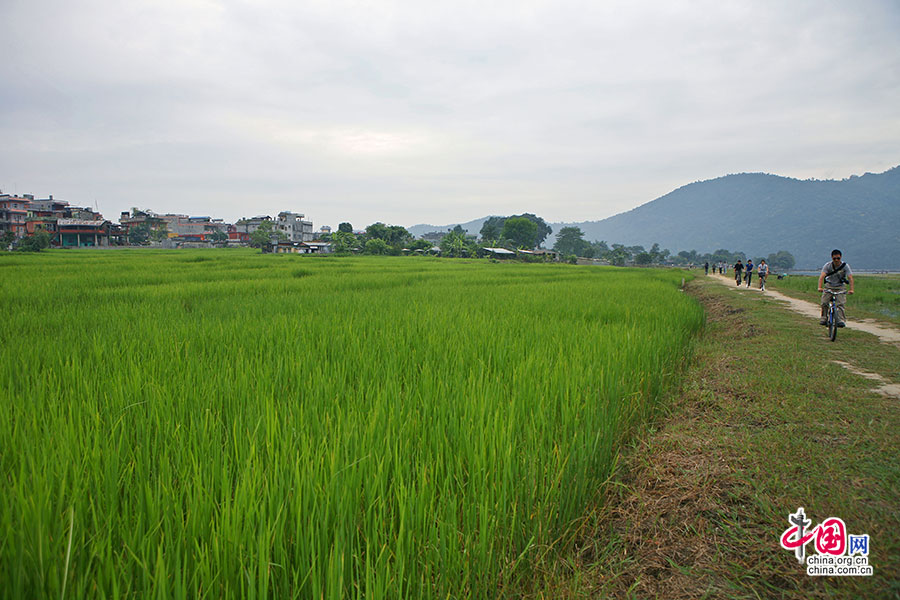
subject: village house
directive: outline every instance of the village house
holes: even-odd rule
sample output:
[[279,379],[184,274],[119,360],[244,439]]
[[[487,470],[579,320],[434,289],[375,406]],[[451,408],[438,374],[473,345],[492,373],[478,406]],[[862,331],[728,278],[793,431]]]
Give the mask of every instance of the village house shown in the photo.
[[274,222],[275,230],[284,233],[289,241],[294,242],[307,242],[315,239],[313,232],[313,222],[305,220],[305,215],[282,210],[278,215]]
[[0,194],[0,235],[8,231],[12,232],[18,237],[23,237],[26,233],[26,223],[30,201],[28,197],[20,197],[15,195],[5,194]]
[[[11,229],[20,237],[24,235],[32,235],[40,231],[48,232],[52,247],[107,246],[121,241],[121,230],[104,219],[101,214],[89,208],[70,206],[68,202],[55,200],[52,195],[45,199],[35,199],[31,194],[11,200],[0,194],[0,221],[4,221],[3,206],[11,205]],[[0,231],[4,228],[0,222]]]
[[61,218],[57,220],[56,245],[64,248],[73,247],[105,247],[110,245],[110,236],[112,225],[110,221],[99,219],[92,220],[69,218]]
[[281,254],[322,254],[331,252],[331,244],[326,242],[319,241],[303,242],[281,241],[269,246],[265,251]]

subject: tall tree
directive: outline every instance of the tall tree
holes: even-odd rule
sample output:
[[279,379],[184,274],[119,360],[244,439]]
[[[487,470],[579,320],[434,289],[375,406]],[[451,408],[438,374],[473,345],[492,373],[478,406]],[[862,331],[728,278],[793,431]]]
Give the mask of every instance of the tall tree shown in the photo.
[[776,253],[770,254],[766,260],[770,265],[784,270],[788,270],[794,267],[795,263],[795,259],[792,254],[783,250],[781,250]]
[[357,237],[351,232],[345,232],[340,230],[331,235],[332,250],[336,253],[344,253],[353,251],[357,246]]
[[365,253],[368,254],[382,255],[388,253],[389,249],[387,242],[380,238],[373,238],[366,241],[365,246]]
[[538,227],[535,222],[525,217],[510,217],[505,222],[503,228],[502,237],[510,241],[518,248],[532,249],[536,246],[538,238]]
[[580,228],[575,225],[570,227],[563,227],[557,234],[553,249],[564,255],[569,255],[584,256],[586,250],[590,249],[590,244],[584,240],[584,234]]
[[605,254],[606,258],[610,261],[611,264],[618,266],[625,266],[626,261],[630,259],[630,255],[625,247],[620,244],[613,244],[613,249]]
[[155,226],[152,226],[150,233],[150,238],[154,241],[159,242],[168,238],[168,231],[166,222],[161,220],[156,220]]
[[351,223],[347,222],[343,222],[339,224],[338,229],[339,232],[348,233],[352,233],[352,227]]
[[284,232],[275,230],[274,223],[270,220],[264,220],[254,231],[250,233],[250,246],[261,248],[269,244],[273,241],[286,241],[287,237]]
[[460,257],[466,253],[467,243],[465,232],[461,233],[451,230],[448,234],[443,237],[440,243],[441,252],[443,256]]
[[414,238],[407,229],[401,226],[396,225],[388,227],[388,238],[386,241],[390,244],[398,248],[401,248],[409,244]]
[[480,236],[483,242],[494,241],[500,238],[502,234],[503,225],[506,219],[505,217],[492,216],[485,221],[480,231]]
[[543,243],[547,236],[552,233],[552,228],[545,222],[543,218],[537,216],[531,213],[524,213],[520,215],[514,215],[508,218],[524,218],[533,222],[537,227],[536,237],[534,246],[537,246]]
[[142,245],[148,243],[150,236],[150,225],[145,221],[135,225],[129,226],[127,235],[129,243],[133,245]]
[[388,227],[383,222],[377,222],[367,226],[365,229],[366,235],[369,239],[380,239],[386,242],[388,241],[390,236]]

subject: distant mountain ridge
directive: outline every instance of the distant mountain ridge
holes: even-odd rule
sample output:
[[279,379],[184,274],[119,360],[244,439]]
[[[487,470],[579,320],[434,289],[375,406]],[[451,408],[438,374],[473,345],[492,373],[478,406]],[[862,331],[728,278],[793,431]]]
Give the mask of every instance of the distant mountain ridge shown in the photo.
[[867,174],[843,180],[800,180],[767,174],[736,174],[687,185],[632,210],[600,221],[587,221],[573,224],[582,228],[587,239],[621,243],[628,245],[657,243],[673,251],[694,249],[702,253],[722,248],[764,256],[779,250],[787,250],[795,256],[798,268],[819,268],[828,260],[831,249],[840,248],[849,265],[862,269],[900,269],[900,166],[879,174]]
[[[570,223],[551,223],[554,233],[544,242],[549,248],[554,242],[556,233],[564,226],[579,226],[588,240],[650,247],[654,242],[672,251],[693,250],[703,253],[722,248],[760,257],[782,249],[791,252],[797,260],[797,268],[818,268],[827,261],[831,248],[841,248],[847,263],[856,268],[900,270],[900,170],[900,166],[879,174],[868,173],[842,180],[800,180],[763,173],[741,173],[689,184],[634,209],[602,220]],[[459,224],[470,233],[477,234],[487,217]],[[419,225],[408,229],[415,235],[454,226]]]
[[[458,224],[471,235],[478,235],[485,221],[492,216],[499,216],[497,215],[489,215],[484,217],[463,223],[454,223],[447,225],[418,224],[406,228],[413,235],[417,237],[429,232],[446,232]],[[557,229],[554,226],[554,234]]]

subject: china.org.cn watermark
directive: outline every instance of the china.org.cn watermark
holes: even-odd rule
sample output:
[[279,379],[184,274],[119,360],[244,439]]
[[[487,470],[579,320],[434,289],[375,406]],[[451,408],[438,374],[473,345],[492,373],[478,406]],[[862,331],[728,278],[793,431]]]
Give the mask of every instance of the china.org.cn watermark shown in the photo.
[[[812,520],[806,518],[803,507],[799,507],[795,513],[788,516],[788,520],[791,526],[782,533],[780,540],[783,549],[793,551],[799,563],[806,564],[806,571],[808,576],[872,576],[873,568],[869,563],[869,536],[865,534],[848,534],[844,520],[834,517],[829,517],[811,529]],[[807,555],[806,548],[811,541],[816,552]]]

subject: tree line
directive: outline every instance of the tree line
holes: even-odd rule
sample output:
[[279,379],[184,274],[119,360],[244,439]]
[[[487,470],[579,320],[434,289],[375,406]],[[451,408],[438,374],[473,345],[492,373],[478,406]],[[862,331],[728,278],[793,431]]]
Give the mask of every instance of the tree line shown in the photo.
[[[485,222],[477,236],[457,225],[443,233],[438,245],[442,255],[452,257],[476,257],[486,248],[525,249],[530,250],[540,245],[553,230],[542,218],[530,213],[505,217],[492,217]],[[337,231],[322,237],[332,243],[332,251],[336,253],[359,253],[379,255],[398,255],[406,251],[430,251],[434,244],[426,239],[416,239],[402,226],[390,226],[380,222],[367,226],[364,232],[355,235],[351,223],[340,223]]]
[[[562,255],[570,259],[578,257],[603,259],[614,265],[622,266],[626,264],[649,265],[673,265],[678,266],[701,265],[707,262],[711,264],[722,262],[730,265],[751,256],[747,253],[722,249],[709,253],[699,253],[695,250],[683,251],[673,254],[667,249],[660,249],[659,244],[655,242],[648,251],[643,245],[629,246],[615,243],[608,245],[606,241],[591,242],[584,239],[584,234],[578,226],[564,227],[559,231],[553,248]],[[757,263],[764,258],[772,268],[784,270],[792,269],[795,264],[795,258],[783,249],[765,256],[752,257]]]

